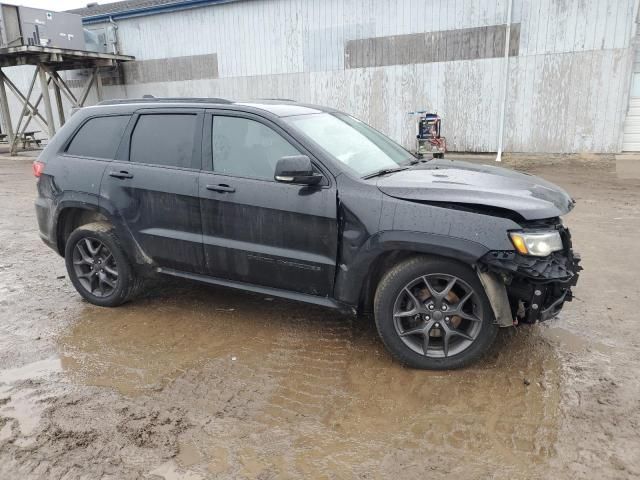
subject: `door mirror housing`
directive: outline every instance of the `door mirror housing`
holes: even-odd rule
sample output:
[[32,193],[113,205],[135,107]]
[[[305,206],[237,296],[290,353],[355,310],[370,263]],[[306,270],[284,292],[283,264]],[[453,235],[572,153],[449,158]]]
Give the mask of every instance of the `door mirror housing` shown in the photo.
[[322,175],[314,172],[311,160],[307,155],[296,155],[294,156],[287,156],[283,157],[277,162],[274,177],[277,182],[310,185],[317,185],[323,179]]

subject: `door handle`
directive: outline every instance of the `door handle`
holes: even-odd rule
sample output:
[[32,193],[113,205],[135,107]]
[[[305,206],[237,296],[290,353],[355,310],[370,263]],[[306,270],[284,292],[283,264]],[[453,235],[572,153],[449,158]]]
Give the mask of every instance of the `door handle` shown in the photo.
[[219,184],[215,185],[208,185],[205,187],[209,190],[220,192],[231,193],[235,192],[235,188],[230,186],[226,184]]
[[111,171],[108,175],[115,178],[124,179],[128,179],[133,178],[134,175],[126,171]]

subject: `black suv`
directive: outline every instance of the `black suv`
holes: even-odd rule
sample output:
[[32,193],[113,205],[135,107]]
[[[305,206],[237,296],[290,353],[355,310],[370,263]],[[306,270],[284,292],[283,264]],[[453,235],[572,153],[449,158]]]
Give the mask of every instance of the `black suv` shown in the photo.
[[499,327],[545,320],[557,314],[577,281],[578,259],[572,252],[569,232],[559,220],[575,203],[564,190],[539,178],[499,168],[457,161],[421,160],[361,121],[333,109],[281,100],[240,103],[217,99],[165,99],[108,101],[76,112],[47,146],[33,166],[38,180],[37,216],[43,241],[64,257],[69,276],[78,292],[92,304],[114,307],[134,297],[147,276],[158,273],[307,302],[354,313],[373,310],[379,335],[392,354],[402,363],[418,368],[441,369],[461,367],[475,360],[491,346]]

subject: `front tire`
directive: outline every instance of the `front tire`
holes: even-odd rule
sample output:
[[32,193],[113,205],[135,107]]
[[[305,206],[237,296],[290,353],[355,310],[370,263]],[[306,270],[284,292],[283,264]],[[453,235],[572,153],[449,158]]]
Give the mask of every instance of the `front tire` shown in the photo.
[[119,243],[112,226],[105,222],[97,222],[80,226],[71,233],[65,245],[65,261],[68,274],[75,288],[82,297],[94,305],[109,307],[116,307],[131,299],[139,290],[141,286],[141,279],[137,278]]
[[481,283],[473,270],[465,265],[452,260],[424,257],[414,257],[395,266],[384,275],[377,288],[374,303],[374,310],[376,325],[382,341],[394,357],[403,364],[412,368],[440,370],[461,368],[479,359],[491,346],[497,334],[498,327],[495,323],[492,309]]

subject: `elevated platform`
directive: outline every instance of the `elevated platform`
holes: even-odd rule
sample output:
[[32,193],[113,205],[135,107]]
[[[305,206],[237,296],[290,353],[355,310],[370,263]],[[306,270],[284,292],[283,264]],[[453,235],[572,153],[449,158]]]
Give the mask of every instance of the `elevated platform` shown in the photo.
[[95,52],[35,46],[19,46],[0,49],[0,67],[7,67],[23,65],[34,65],[43,64],[53,71],[115,66],[119,62],[133,61],[135,58],[131,56],[111,54]]
[[[50,94],[50,88],[52,88],[58,116],[58,125],[63,125],[66,119],[62,100],[63,95],[73,107],[82,107],[94,85],[98,101],[102,101],[102,84],[100,69],[115,66],[123,62],[135,60],[132,56],[48,47],[24,45],[0,49],[0,114],[2,118],[3,131],[2,136],[6,136],[12,155],[16,153],[18,144],[27,145],[32,141],[37,142],[35,135],[38,131],[29,129],[32,120],[39,124],[50,140],[55,134],[56,128]],[[31,65],[35,67],[28,91],[22,92],[1,69],[24,65]],[[93,71],[78,96],[72,90],[58,72],[76,69],[85,69]],[[11,117],[7,95],[7,89],[11,91],[21,103],[22,109],[15,122]],[[39,80],[39,92],[33,88]],[[44,116],[38,109],[42,103]],[[31,96],[39,94],[33,102]]]

